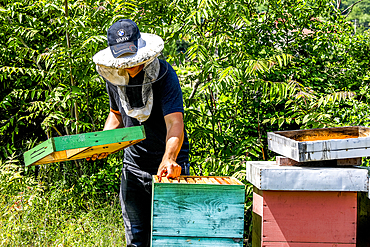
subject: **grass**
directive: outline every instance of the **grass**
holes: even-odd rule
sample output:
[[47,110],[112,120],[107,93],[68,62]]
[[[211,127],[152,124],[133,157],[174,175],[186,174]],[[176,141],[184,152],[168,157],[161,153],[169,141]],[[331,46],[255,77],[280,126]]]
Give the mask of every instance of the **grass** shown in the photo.
[[59,247],[66,246],[124,246],[124,233],[123,222],[118,197],[116,194],[103,202],[95,200],[91,198],[81,198],[77,192],[73,190],[73,186],[69,189],[62,189],[56,186],[52,189],[45,190],[45,188],[40,182],[36,182],[30,178],[23,177],[12,169],[0,169],[0,246],[55,246]]
[[[124,246],[124,232],[122,219],[119,204],[114,202],[111,204],[106,203],[97,205],[90,203],[90,208],[86,210],[81,209],[77,211],[72,211],[54,206],[50,206],[50,201],[46,198],[39,198],[38,200],[33,199],[30,205],[26,202],[15,201],[11,207],[0,217],[0,246],[100,246]],[[3,203],[0,208],[5,208]]]

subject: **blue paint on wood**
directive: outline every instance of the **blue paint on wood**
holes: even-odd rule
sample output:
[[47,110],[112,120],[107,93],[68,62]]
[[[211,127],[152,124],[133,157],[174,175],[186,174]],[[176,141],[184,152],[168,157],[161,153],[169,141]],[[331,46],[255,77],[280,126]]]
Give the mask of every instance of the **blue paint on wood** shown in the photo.
[[155,236],[154,238],[153,236],[152,246],[171,247],[193,246],[195,247],[204,246],[204,247],[208,246],[213,247],[242,247],[243,245],[243,240],[241,239],[223,238],[208,238],[180,237],[175,237],[159,236]]
[[[217,246],[242,246],[242,244],[237,243],[237,239],[243,239],[244,223],[244,211],[245,189],[244,185],[199,184],[185,184],[153,183],[152,216],[152,246],[180,246],[189,244],[185,239],[201,239],[205,243],[200,246]],[[224,241],[238,245],[221,245]],[[169,240],[168,245],[163,245],[165,239]]]

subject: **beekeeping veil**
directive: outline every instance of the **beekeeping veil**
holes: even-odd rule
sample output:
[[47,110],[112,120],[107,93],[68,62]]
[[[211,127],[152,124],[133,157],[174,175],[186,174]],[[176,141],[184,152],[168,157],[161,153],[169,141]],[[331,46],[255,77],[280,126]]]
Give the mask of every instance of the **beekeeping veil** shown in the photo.
[[[100,51],[93,56],[93,60],[96,65],[96,69],[99,74],[108,81],[117,86],[117,90],[120,98],[121,104],[127,115],[136,119],[141,122],[145,121],[149,118],[153,104],[153,95],[152,84],[162,78],[164,74],[159,77],[160,65],[158,58],[164,46],[163,40],[157,35],[146,33],[140,33],[139,29],[133,21],[126,19],[122,19],[113,24],[108,30],[108,47]],[[123,69],[134,67],[140,65],[144,65],[144,78],[141,84],[135,85],[129,85],[129,73]],[[131,104],[127,92],[130,87],[141,87],[141,97],[142,104]]]

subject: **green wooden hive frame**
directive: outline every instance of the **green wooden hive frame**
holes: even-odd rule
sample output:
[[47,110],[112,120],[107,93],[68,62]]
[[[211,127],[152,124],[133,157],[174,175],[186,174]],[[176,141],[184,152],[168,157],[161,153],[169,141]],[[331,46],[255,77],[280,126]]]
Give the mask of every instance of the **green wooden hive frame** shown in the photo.
[[125,148],[141,141],[145,139],[145,132],[143,126],[137,126],[133,127],[129,127],[111,130],[87,133],[57,137],[53,137],[24,153],[24,160],[26,166],[52,163],[87,158],[85,157],[90,157],[95,154],[106,153],[111,154],[119,151]]

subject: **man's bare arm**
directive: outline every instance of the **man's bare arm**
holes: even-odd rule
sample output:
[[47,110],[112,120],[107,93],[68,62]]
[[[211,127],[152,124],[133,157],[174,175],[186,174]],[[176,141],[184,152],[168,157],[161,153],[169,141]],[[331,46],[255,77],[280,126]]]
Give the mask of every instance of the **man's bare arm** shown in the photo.
[[158,174],[160,180],[162,176],[166,176],[168,178],[176,178],[180,176],[181,172],[181,166],[176,163],[177,157],[183,143],[184,137],[184,131],[183,114],[180,112],[175,112],[164,117],[166,125],[167,130],[166,141],[166,147],[165,152],[160,165],[158,169],[157,176]]
[[116,112],[110,111],[108,116],[103,130],[108,130],[120,128],[124,127],[122,119],[122,116]]

